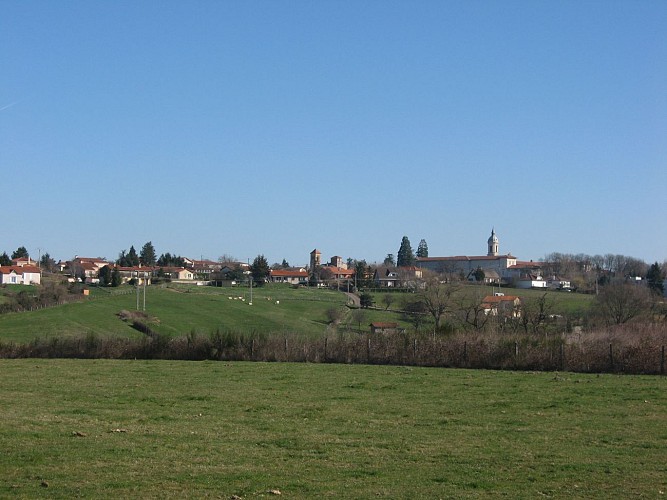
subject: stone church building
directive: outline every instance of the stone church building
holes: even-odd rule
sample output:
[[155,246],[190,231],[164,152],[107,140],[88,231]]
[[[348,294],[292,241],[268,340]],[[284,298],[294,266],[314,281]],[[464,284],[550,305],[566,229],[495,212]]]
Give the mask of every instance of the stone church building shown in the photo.
[[493,228],[491,235],[487,241],[487,254],[482,256],[425,257],[416,258],[417,266],[453,278],[471,279],[474,273],[479,269],[483,270],[486,282],[496,282],[500,280],[508,280],[511,275],[509,269],[517,265],[517,258],[510,254],[501,255],[499,251],[499,239]]

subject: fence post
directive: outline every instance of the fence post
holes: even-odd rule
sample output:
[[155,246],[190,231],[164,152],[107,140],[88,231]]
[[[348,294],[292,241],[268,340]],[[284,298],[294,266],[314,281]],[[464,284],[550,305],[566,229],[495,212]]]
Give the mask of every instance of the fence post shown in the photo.
[[370,337],[368,337],[367,342],[367,362],[371,363],[370,362],[371,352],[371,341]]
[[285,353],[286,361],[289,361],[288,350],[288,341],[286,336],[284,339],[284,349]]
[[413,340],[413,357],[415,360],[416,362],[417,343],[417,339],[415,337]]
[[463,360],[464,364],[467,364],[467,341],[464,341],[463,352]]
[[560,367],[561,371],[565,371],[565,364],[564,349],[564,345],[562,342],[560,345]]
[[609,353],[610,365],[610,369],[613,373],[614,370],[614,366],[613,349],[612,343],[610,343],[609,346]]
[[252,361],[254,357],[255,344],[255,340],[254,337],[251,341],[250,352],[250,357]]

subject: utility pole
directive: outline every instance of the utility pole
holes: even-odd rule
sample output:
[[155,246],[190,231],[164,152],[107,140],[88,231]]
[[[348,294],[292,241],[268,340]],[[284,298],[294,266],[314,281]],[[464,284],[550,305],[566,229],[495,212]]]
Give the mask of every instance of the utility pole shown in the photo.
[[249,305],[251,306],[253,301],[252,288],[253,279],[252,274],[252,270],[250,269],[249,258],[247,258],[248,265],[248,269],[247,274],[248,272],[248,277],[250,293]]

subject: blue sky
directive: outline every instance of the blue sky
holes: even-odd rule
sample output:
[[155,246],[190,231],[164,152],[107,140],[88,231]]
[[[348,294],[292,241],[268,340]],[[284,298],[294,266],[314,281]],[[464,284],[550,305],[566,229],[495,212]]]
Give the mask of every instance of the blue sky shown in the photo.
[[0,164],[3,174],[1,253],[25,245],[33,256],[46,251],[58,260],[78,255],[116,258],[121,250],[151,241],[158,251],[214,259],[225,253],[244,260],[262,253],[272,262],[286,259],[293,264],[307,264],[309,251],[375,261],[397,252],[404,234],[415,248],[424,237],[432,255],[483,255],[492,226],[498,232],[501,252],[536,261],[551,252],[625,254],[652,262],[667,260],[667,1],[380,1],[319,1],[90,2],[2,1],[0,5]]

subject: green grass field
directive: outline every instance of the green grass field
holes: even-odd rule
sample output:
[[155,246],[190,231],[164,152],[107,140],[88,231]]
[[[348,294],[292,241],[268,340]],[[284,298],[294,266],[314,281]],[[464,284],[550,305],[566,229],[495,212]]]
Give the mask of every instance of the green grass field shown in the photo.
[[100,498],[271,497],[270,490],[279,490],[285,498],[337,497],[342,498],[661,498],[667,491],[667,379],[659,377],[505,372],[375,366],[155,361],[0,360],[0,497]]
[[[395,301],[387,312],[383,310],[382,293],[373,293],[377,310],[365,310],[362,323],[354,322],[350,311],[345,306],[347,298],[343,293],[331,290],[304,288],[294,289],[285,285],[270,285],[253,289],[253,305],[249,307],[250,295],[247,287],[219,288],[172,284],[167,287],[151,286],[146,289],[146,312],[155,320],[151,322],[151,329],[168,336],[181,336],[193,332],[208,334],[217,330],[232,330],[237,332],[294,333],[305,335],[321,335],[328,331],[327,309],[334,307],[345,308],[345,315],[340,328],[367,331],[371,321],[387,321],[396,322],[409,331],[414,328],[397,312],[407,294],[393,293]],[[141,335],[126,322],[119,320],[118,313],[123,310],[134,311],[137,306],[137,296],[129,285],[118,289],[91,289],[91,297],[80,302],[29,312],[0,314],[0,342],[25,342],[38,337],[44,338],[94,334],[100,336],[136,337]],[[581,316],[591,305],[591,296],[561,292],[548,292],[549,301],[553,303],[551,312]],[[464,286],[460,293],[480,299],[494,291],[491,287]],[[538,297],[544,293],[533,290],[503,289],[506,294],[516,294],[524,298]],[[138,303],[143,309],[143,289]],[[30,292],[31,287],[20,288]],[[117,294],[124,291],[130,294]]]
[[[154,320],[151,324],[151,329],[168,336],[182,336],[194,331],[205,334],[210,334],[218,329],[242,332],[285,333],[297,333],[307,335],[322,335],[327,329],[328,324],[326,310],[333,307],[344,308],[347,301],[346,295],[340,292],[322,289],[297,288],[281,285],[267,286],[253,289],[253,305],[249,306],[250,296],[248,288],[221,288],[171,285],[167,287],[149,286],[146,291],[146,311]],[[0,314],[0,341],[23,342],[39,337],[68,336],[94,334],[98,335],[141,336],[129,324],[120,320],[117,314],[123,310],[136,311],[137,297],[135,293],[117,295],[93,288],[91,297],[80,302],[35,311]],[[369,311],[362,327],[367,329],[371,320],[399,321],[398,313]],[[139,305],[143,310],[143,291],[140,292]],[[123,288],[132,292],[130,287]]]
[[[538,299],[546,293],[550,313],[570,316],[574,318],[583,316],[590,308],[594,299],[593,295],[550,290],[542,290],[507,288],[500,288],[502,294],[518,296],[525,300]],[[498,287],[472,284],[465,284],[460,287],[459,296],[467,298],[481,302],[484,297],[499,291]],[[374,291],[372,294],[375,307],[385,307],[382,298],[385,294],[390,293],[394,295],[394,302],[390,308],[399,308],[404,300],[413,298],[413,294],[401,292],[382,292]]]

